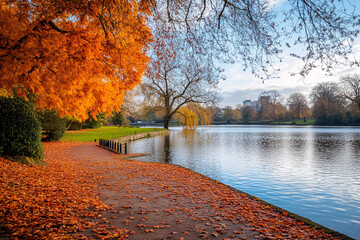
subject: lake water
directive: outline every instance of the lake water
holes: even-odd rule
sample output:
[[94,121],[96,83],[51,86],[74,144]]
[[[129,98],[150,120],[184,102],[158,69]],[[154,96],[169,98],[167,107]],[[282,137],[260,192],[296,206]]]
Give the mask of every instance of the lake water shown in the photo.
[[144,161],[177,164],[193,170],[260,198],[285,209],[310,219],[320,224],[360,240],[360,128],[354,127],[311,127],[281,126],[207,126],[192,130],[177,128],[171,128],[170,136],[162,136],[136,141],[130,144],[129,151],[140,153],[151,153],[151,155],[137,159]]

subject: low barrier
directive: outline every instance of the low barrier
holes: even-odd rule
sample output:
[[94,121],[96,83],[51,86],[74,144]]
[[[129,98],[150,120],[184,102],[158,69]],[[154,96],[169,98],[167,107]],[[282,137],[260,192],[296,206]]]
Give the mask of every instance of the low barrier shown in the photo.
[[107,149],[112,151],[116,153],[127,154],[127,142],[123,143],[116,141],[113,140],[99,139],[99,146]]
[[141,133],[124,136],[111,140],[103,139],[99,139],[99,146],[103,148],[107,149],[116,153],[123,154],[127,154],[128,145],[127,144],[131,141],[132,141],[144,138],[157,136],[162,135],[167,135],[169,134],[169,130],[164,130],[162,131],[158,131]]

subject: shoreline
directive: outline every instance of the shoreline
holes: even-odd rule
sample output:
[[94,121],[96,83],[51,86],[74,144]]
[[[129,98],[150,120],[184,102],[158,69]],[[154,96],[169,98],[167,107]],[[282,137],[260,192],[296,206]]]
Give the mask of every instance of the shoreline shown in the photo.
[[[253,195],[247,193],[239,189],[238,189],[202,174],[177,164],[168,164],[175,166],[180,167],[187,170],[206,178],[215,183],[220,184],[232,190],[241,194],[245,194],[249,198],[255,201],[257,201],[265,205],[270,207],[274,210],[280,213],[285,214],[290,217],[300,222],[308,225],[317,229],[324,230],[324,232],[329,234],[336,238],[344,240],[353,240],[355,239],[332,229],[328,228],[309,219],[302,216],[289,211],[283,208],[270,203],[259,198]],[[153,132],[154,134],[150,136],[140,137],[139,133],[135,135],[129,135],[122,138],[126,139],[121,141],[131,141],[140,140],[147,137],[152,137],[162,135],[166,135],[170,134],[170,130],[166,130],[168,131],[163,131]],[[114,153],[121,159],[128,160],[129,157],[120,154]],[[131,161],[135,160],[136,161],[142,162],[141,160],[137,160],[136,157],[142,156],[141,153],[136,156],[136,154]],[[291,126],[316,126],[318,125],[289,125]],[[237,125],[262,125],[260,124],[234,124]],[[290,124],[264,124],[267,125],[288,125]],[[225,124],[228,125],[235,125],[233,124]],[[333,127],[339,127],[338,125]],[[138,139],[136,135],[139,135]],[[116,141],[120,139],[114,139]],[[151,162],[145,162],[151,164]],[[163,134],[162,132],[167,132]],[[156,133],[161,133],[157,135]],[[102,146],[97,145],[98,147]],[[107,150],[111,151],[110,149]]]
[[[27,166],[2,159],[2,171],[7,177],[7,181],[1,182],[6,198],[0,210],[0,227],[5,226],[8,232],[0,232],[0,239],[14,236],[27,239],[48,239],[52,237],[72,239],[102,238],[139,240],[180,239],[283,239],[352,239],[343,235],[330,235],[320,228],[311,226],[282,213],[258,199],[213,179],[178,165],[145,162],[122,159],[121,156],[96,146],[96,143],[67,143],[55,142],[44,144],[47,166]],[[22,185],[19,189],[19,183],[30,183]]]
[[[285,209],[270,203],[255,196],[238,189],[214,179],[185,167],[175,164],[169,164],[172,165],[177,166],[185,169],[189,171],[193,172],[218,184],[221,184],[226,187],[232,190],[241,194],[244,194],[249,198],[255,201],[257,201],[265,205],[270,207],[274,210],[280,213],[284,214],[284,213],[288,216],[298,221],[308,225],[317,229],[324,230],[324,232],[329,234],[338,239],[347,240],[355,240],[355,239],[351,237],[331,229],[326,227],[311,220],[302,216],[289,211]],[[134,159],[134,160],[139,161],[139,160]]]

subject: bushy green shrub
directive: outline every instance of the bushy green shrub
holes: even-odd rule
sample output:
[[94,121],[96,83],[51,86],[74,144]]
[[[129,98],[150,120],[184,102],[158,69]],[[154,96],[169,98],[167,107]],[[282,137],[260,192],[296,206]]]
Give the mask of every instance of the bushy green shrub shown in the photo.
[[102,122],[106,115],[105,113],[101,113],[96,116],[97,119],[96,120],[91,116],[89,114],[89,118],[84,122],[83,121],[82,128],[85,129],[93,129],[100,128],[102,126]]
[[64,134],[66,130],[66,120],[60,117],[54,108],[51,110],[47,110],[37,111],[37,117],[41,124],[42,130],[43,130],[42,135],[44,136],[42,140],[45,141],[56,141],[60,139]]
[[114,111],[112,114],[112,121],[115,126],[122,126],[122,125],[124,122],[125,117],[123,115],[121,111],[117,112]]
[[11,156],[26,156],[41,160],[44,157],[43,152],[43,147],[41,143],[41,127],[40,123],[35,117],[33,104],[17,97],[12,98],[6,97],[0,97],[0,148],[1,154]]

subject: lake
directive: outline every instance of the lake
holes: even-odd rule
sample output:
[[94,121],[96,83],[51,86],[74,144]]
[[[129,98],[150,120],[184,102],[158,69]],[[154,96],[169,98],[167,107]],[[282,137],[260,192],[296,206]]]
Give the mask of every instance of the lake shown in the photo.
[[357,239],[360,239],[360,128],[356,127],[266,126],[228,126],[211,126],[199,127],[195,130],[172,128],[169,136],[162,136],[135,141],[129,144],[129,152],[144,153],[152,153],[148,156],[141,157],[136,160],[177,164],[193,170],[255,196],[280,207],[310,219],[315,222]]

